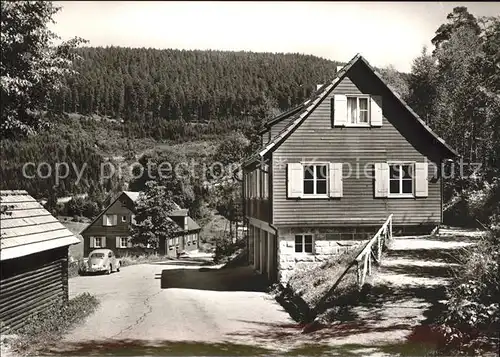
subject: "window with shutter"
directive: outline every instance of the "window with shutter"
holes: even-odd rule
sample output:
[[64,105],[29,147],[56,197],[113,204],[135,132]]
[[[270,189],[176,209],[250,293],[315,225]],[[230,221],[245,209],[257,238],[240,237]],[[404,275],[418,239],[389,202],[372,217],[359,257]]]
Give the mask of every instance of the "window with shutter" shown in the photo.
[[329,177],[330,181],[329,192],[329,196],[334,198],[343,196],[343,182],[342,173],[343,163],[330,163],[329,172],[330,173]]
[[427,161],[422,163],[415,163],[415,197],[428,197],[428,165]]
[[382,100],[382,96],[374,95],[373,94],[370,98],[370,122],[371,126],[375,127],[376,126],[382,126],[383,122]]
[[302,196],[303,184],[303,168],[301,163],[287,163],[287,198],[298,198]]
[[327,195],[327,190],[328,166],[323,164],[321,165],[313,165],[303,164],[303,195]]
[[389,193],[389,197],[414,197],[414,163],[388,163],[389,170],[388,179]]
[[388,183],[389,179],[389,167],[387,163],[375,163],[374,170],[374,182],[375,186],[374,191],[375,197],[387,197],[389,193]]
[[333,122],[334,126],[345,126],[347,122],[347,97],[344,95],[334,95],[332,103],[333,105],[332,114],[333,112]]

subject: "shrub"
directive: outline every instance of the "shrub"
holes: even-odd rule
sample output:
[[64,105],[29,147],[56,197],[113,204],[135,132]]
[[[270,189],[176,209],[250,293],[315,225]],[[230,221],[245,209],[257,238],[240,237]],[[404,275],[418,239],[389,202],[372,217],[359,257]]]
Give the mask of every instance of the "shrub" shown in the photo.
[[128,254],[119,258],[120,262],[120,265],[123,267],[133,265],[155,262],[161,261],[167,259],[166,257],[156,254],[148,254],[132,255],[128,255]]
[[87,293],[83,293],[65,303],[56,303],[48,309],[29,316],[24,325],[16,331],[19,337],[14,340],[12,345],[13,349],[21,353],[26,352],[32,353],[44,347],[48,341],[54,341],[58,339],[73,326],[77,323],[82,321],[96,310],[99,304],[97,298]]
[[233,243],[231,237],[227,234],[224,235],[216,240],[215,244],[214,261],[216,264],[228,261],[232,256],[240,250],[245,248],[245,239],[241,239]]
[[472,353],[476,353],[491,345],[498,345],[498,332],[500,328],[500,309],[498,297],[500,296],[500,247],[499,243],[500,233],[495,231],[492,235],[480,241],[477,246],[467,251],[462,259],[464,263],[458,269],[454,280],[448,290],[449,299],[446,314],[442,318],[440,329],[445,338],[445,344],[443,348],[446,352],[453,351]]

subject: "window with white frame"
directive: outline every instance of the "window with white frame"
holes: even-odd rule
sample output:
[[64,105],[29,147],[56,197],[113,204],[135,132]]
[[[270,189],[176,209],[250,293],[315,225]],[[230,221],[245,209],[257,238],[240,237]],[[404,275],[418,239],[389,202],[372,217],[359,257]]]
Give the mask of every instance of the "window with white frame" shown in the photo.
[[102,237],[94,237],[94,243],[93,247],[96,248],[102,248],[103,246],[103,241]]
[[347,114],[348,118],[347,123],[351,125],[369,125],[369,97],[349,96],[347,98]]
[[128,237],[119,237],[118,244],[119,242],[119,248],[127,248],[128,246]]
[[412,196],[414,192],[413,175],[414,169],[414,165],[411,163],[389,163],[389,194],[392,196]]
[[309,165],[307,164],[303,166],[304,173],[303,174],[303,193],[306,195],[326,195],[327,193],[328,165],[324,164],[314,165]]
[[313,253],[313,235],[306,234],[304,235],[295,235],[295,252],[298,253]]
[[117,225],[117,215],[109,214],[104,214],[103,217],[103,226],[113,226]]

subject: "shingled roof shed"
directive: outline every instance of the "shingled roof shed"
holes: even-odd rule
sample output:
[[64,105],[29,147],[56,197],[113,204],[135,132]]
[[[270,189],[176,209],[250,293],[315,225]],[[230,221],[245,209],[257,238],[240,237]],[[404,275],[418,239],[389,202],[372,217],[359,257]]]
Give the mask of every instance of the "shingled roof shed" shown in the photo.
[[21,326],[27,317],[35,312],[44,310],[55,303],[67,301],[68,297],[68,246],[81,242],[39,203],[25,191],[0,190],[0,204],[1,208],[0,221],[0,261],[1,265],[0,294],[0,320],[9,328],[14,329]]

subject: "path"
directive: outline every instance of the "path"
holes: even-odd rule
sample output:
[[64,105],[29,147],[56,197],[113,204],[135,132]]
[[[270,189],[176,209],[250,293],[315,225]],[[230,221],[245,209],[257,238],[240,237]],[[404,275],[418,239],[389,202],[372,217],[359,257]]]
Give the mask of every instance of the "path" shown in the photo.
[[[419,342],[429,337],[412,335],[423,333],[428,333],[428,329],[420,327],[432,324],[440,309],[444,308],[445,290],[452,273],[451,268],[458,266],[455,257],[459,250],[465,249],[473,244],[479,236],[476,232],[468,234],[461,232],[462,236],[457,236],[457,231],[443,230],[439,236],[431,237],[417,237],[395,238],[383,256],[381,266],[377,267],[369,282],[371,286],[365,300],[341,310],[335,317],[336,322],[315,332],[300,336],[292,329],[283,328],[272,335],[259,337],[271,339],[279,337],[284,345],[289,345],[297,348],[308,343],[315,343],[323,346],[324,351],[335,355],[386,356],[408,353],[408,349],[418,356],[426,353],[426,346]],[[311,347],[304,349],[304,354],[319,349],[317,344],[315,350]],[[408,341],[411,334],[417,342],[413,344]]]
[[137,355],[152,354],[150,350],[167,344],[168,348],[162,350],[162,355],[174,348],[181,350],[192,348],[194,353],[201,348],[211,348],[201,344],[243,344],[251,346],[254,342],[245,337],[237,337],[254,333],[265,333],[269,328],[266,324],[285,324],[293,322],[286,312],[264,292],[266,286],[264,280],[248,267],[229,269],[216,269],[219,267],[204,267],[198,262],[171,262],[146,264],[124,267],[120,272],[109,275],[83,276],[70,279],[70,298],[84,292],[95,294],[100,301],[99,309],[83,323],[67,334],[62,342],[51,347],[47,353],[63,355],[117,354],[130,353],[130,349],[135,349]]
[[306,355],[314,354],[371,356],[375,357],[397,355],[413,348],[413,353],[419,355],[427,353],[420,342],[409,346],[406,339],[423,325],[431,324],[438,311],[444,306],[445,288],[449,281],[451,268],[456,264],[454,253],[472,244],[477,237],[457,237],[455,232],[445,232],[434,238],[395,238],[388,251],[384,253],[383,263],[372,276],[372,287],[365,301],[345,308],[336,318],[336,323],[315,332],[301,335],[301,327],[294,323],[283,309],[265,293],[264,281],[248,267],[225,269],[204,268],[198,263],[180,263],[176,265],[171,262],[132,266],[110,276],[79,277],[70,280],[70,296],[87,291],[96,295],[102,301],[98,311],[76,328],[51,350],[52,354],[105,355],[116,355],[124,352],[135,355],[179,355],[188,352],[194,355],[248,354],[253,355],[283,352]]

